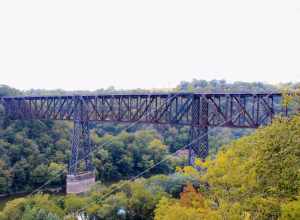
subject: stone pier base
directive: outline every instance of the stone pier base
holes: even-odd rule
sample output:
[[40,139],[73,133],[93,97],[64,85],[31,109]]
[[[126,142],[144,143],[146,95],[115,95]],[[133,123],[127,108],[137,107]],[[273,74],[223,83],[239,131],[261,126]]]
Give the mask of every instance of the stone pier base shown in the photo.
[[85,172],[87,173],[82,173],[74,175],[67,175],[66,188],[66,193],[69,194],[78,194],[86,192],[90,190],[91,188],[95,183],[95,174],[92,172]]

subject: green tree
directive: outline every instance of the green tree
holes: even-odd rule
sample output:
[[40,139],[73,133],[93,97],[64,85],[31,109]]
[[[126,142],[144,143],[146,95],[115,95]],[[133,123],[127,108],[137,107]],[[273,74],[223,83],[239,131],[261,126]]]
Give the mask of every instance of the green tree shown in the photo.
[[10,189],[11,184],[12,182],[11,173],[4,161],[0,160],[0,194],[3,193],[7,193]]
[[281,211],[282,211],[281,220],[296,220],[300,219],[300,200],[297,199],[297,200],[290,201],[286,203],[282,204]]
[[[145,131],[141,131],[133,133],[123,132],[116,136],[106,135],[102,138],[93,136],[93,141],[99,145],[97,146],[102,146],[95,152],[93,160],[96,168],[99,179],[105,182],[118,181],[116,180],[125,179],[137,175],[141,172],[152,166],[156,163],[160,161],[168,155],[168,151],[166,147],[162,142],[159,135],[154,130],[149,130]],[[171,171],[170,161],[166,161],[166,163],[162,163],[157,166],[145,175],[149,175],[159,173],[167,173]]]

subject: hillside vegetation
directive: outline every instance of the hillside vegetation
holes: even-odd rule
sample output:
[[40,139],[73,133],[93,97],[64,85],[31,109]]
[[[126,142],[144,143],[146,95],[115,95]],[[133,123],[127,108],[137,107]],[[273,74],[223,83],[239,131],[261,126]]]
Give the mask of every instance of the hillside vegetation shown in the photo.
[[[71,196],[63,197],[40,195],[14,200],[8,203],[0,215],[2,219],[59,219],[63,216],[73,217],[79,213],[85,213],[92,219],[118,219],[117,214],[120,208],[126,210],[126,219],[148,219],[165,220],[180,219],[299,219],[300,213],[300,202],[299,198],[300,182],[300,115],[289,120],[285,119],[278,119],[270,126],[259,129],[249,136],[241,138],[226,146],[218,153],[215,159],[204,162],[197,160],[195,164],[196,168],[190,167],[177,168],[177,174],[154,176],[148,179],[139,179],[133,182],[120,182],[107,187],[99,183],[87,196]],[[43,204],[46,199],[48,205]]]
[[[0,220],[43,220],[76,219],[80,214],[83,219],[100,220],[105,219],[152,220],[179,220],[200,219],[215,220],[286,219],[300,219],[300,114],[290,119],[277,118],[272,125],[252,131],[221,129],[212,130],[210,142],[212,150],[208,159],[204,162],[197,159],[193,167],[185,166],[184,160],[170,155],[188,142],[188,129],[184,127],[177,128],[139,125],[129,129],[119,125],[91,125],[91,138],[94,149],[93,162],[95,166],[98,183],[89,193],[79,196],[50,195],[43,193],[16,199],[8,202],[0,213]],[[5,118],[3,108],[0,112],[0,194],[20,192],[30,192],[51,179],[47,188],[52,189],[63,186],[70,153],[70,132],[73,124],[67,122],[11,121]],[[233,85],[218,81],[195,81],[191,83],[182,83],[176,90],[191,90],[196,91],[199,87],[209,89],[226,88],[231,91]],[[22,92],[7,87],[1,87],[0,95],[17,95],[39,92],[35,91]],[[168,159],[134,181],[129,180],[167,157]],[[271,89],[269,85],[255,84],[255,90]],[[254,85],[239,83],[245,89]],[[59,172],[63,173],[57,179],[55,175]],[[109,141],[110,145],[102,145]]]

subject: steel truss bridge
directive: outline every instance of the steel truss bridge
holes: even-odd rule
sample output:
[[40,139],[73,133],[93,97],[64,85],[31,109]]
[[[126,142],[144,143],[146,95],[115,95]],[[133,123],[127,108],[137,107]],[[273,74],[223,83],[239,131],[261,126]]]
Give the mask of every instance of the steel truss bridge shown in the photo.
[[15,120],[19,119],[24,120],[32,119],[45,120],[66,120],[75,122],[72,135],[72,154],[69,166],[69,174],[76,174],[77,170],[78,152],[79,148],[83,147],[86,172],[93,169],[91,161],[91,148],[89,130],[89,123],[94,122],[144,123],[149,124],[164,124],[190,126],[190,136],[189,155],[189,162],[190,164],[195,156],[203,158],[207,157],[209,148],[208,143],[208,127],[215,127],[246,128],[255,128],[266,125],[271,123],[276,114],[288,115],[288,107],[282,105],[282,94],[278,93],[265,94],[267,93],[253,94],[248,93],[222,94],[171,93],[164,93],[156,94],[151,93],[147,94],[131,94],[99,95],[49,96],[33,96],[11,97],[2,97],[0,101],[4,107],[6,113],[9,118]]

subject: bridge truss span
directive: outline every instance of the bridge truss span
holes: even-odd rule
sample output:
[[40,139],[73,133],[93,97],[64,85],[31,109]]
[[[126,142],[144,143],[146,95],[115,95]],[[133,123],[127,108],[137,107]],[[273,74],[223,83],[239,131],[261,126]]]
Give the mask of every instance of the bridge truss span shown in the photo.
[[263,94],[265,93],[255,94],[246,93],[216,94],[178,93],[164,93],[156,94],[151,93],[147,94],[130,94],[100,95],[48,96],[33,96],[11,97],[1,97],[1,103],[5,109],[6,115],[13,120],[21,119],[22,120],[34,119],[45,120],[70,120],[74,122],[74,126],[72,134],[72,145],[71,150],[72,154],[69,166],[69,175],[77,175],[78,157],[79,147],[83,147],[84,154],[85,168],[87,172],[91,172],[93,169],[91,162],[91,150],[89,132],[89,123],[94,122],[133,123],[164,124],[190,126],[190,136],[189,155],[189,164],[192,164],[195,157],[206,158],[208,154],[208,127],[215,127],[248,128],[255,128],[265,125],[270,124],[276,114],[288,115],[288,108],[282,106],[282,95],[279,93]]
[[[76,120],[94,122],[117,122],[130,123],[135,122],[140,123],[184,125],[198,127],[208,126],[213,127],[254,128],[271,123],[275,114],[281,113],[286,114],[287,110],[282,107],[281,102],[281,94],[277,93],[267,94],[215,94],[173,93],[169,94],[147,94],[119,95],[76,96],[36,96],[14,97],[3,97],[2,102],[9,117],[13,119],[29,119],[52,120]],[[79,113],[79,120],[77,115]]]

